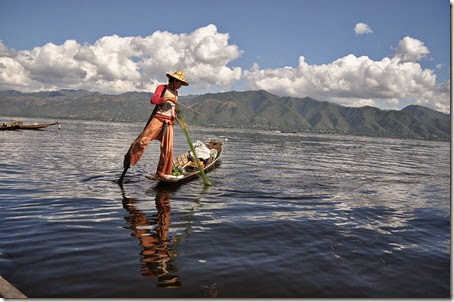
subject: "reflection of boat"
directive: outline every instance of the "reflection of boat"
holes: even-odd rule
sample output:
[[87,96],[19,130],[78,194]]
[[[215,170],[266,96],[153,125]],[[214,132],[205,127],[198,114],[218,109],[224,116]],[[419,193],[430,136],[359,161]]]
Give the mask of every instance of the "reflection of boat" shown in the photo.
[[[159,181],[163,183],[180,183],[192,180],[196,178],[200,173],[195,163],[192,158],[191,154],[189,151],[180,155],[173,160],[173,167],[184,171],[179,177],[174,177],[166,179],[159,178],[155,175],[145,175],[145,177],[151,180],[155,180]],[[218,140],[212,140],[205,145],[211,150],[213,150],[212,156],[205,160],[200,160],[203,167],[204,172],[208,172],[216,167],[222,154],[223,146],[223,142]]]
[[31,129],[33,130],[45,128],[54,125],[60,124],[60,122],[47,123],[41,124],[36,123],[32,124],[23,124],[23,121],[13,121],[15,122],[8,123],[4,123],[0,125],[0,130],[8,130],[27,129]]

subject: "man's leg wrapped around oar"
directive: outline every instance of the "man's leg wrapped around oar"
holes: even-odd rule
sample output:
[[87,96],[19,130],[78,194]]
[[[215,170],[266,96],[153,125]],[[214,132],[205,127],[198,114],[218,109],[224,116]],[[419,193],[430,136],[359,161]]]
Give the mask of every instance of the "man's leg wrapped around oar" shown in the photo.
[[172,174],[173,141],[173,124],[162,121],[154,117],[144,130],[134,141],[125,155],[123,164],[124,170],[118,182],[122,183],[125,175],[130,166],[134,166],[139,161],[150,141],[156,139],[161,142],[160,146],[161,152],[156,172],[157,176],[162,178],[166,175]]

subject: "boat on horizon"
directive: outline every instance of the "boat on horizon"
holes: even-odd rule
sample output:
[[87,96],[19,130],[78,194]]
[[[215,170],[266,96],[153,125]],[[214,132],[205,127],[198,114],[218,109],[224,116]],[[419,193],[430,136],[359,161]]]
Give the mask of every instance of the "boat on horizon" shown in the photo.
[[12,121],[14,122],[6,123],[2,123],[0,126],[0,130],[18,130],[22,129],[35,130],[46,128],[53,125],[59,125],[62,123],[57,121],[56,122],[48,123],[42,123],[24,124],[23,121]]

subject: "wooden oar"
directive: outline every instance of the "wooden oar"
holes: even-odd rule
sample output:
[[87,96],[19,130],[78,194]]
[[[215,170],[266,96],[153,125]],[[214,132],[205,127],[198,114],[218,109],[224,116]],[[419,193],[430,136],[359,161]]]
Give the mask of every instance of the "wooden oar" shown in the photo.
[[211,183],[204,172],[196,153],[196,151],[189,136],[189,134],[186,123],[184,121],[181,116],[177,117],[176,116],[176,120],[182,129],[190,148],[194,155],[194,159],[198,168],[200,172],[200,174],[204,182],[205,186],[211,186]]

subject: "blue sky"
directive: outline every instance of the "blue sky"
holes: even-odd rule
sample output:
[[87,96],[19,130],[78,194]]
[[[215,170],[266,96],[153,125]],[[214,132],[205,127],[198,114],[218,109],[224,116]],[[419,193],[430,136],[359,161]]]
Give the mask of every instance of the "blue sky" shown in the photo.
[[[249,0],[217,1],[213,0],[129,1],[1,0],[0,5],[0,89],[33,90],[51,90],[64,88],[98,90],[104,92],[119,93],[129,90],[150,90],[165,79],[163,73],[177,68],[185,70],[191,85],[180,92],[199,94],[210,92],[234,90],[263,89],[278,95],[300,97],[310,96],[350,106],[370,105],[386,109],[400,109],[412,102],[443,111],[449,111],[450,39],[450,3],[446,0]],[[371,30],[361,33],[354,32],[357,23],[363,23]],[[165,53],[155,50],[157,43],[167,49]]]

